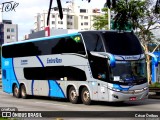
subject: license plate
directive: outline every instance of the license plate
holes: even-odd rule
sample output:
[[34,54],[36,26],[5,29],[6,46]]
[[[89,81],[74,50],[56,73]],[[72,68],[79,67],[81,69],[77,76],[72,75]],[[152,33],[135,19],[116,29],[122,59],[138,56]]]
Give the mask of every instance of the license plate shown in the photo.
[[136,99],[136,97],[130,97],[129,100],[131,101],[135,101]]

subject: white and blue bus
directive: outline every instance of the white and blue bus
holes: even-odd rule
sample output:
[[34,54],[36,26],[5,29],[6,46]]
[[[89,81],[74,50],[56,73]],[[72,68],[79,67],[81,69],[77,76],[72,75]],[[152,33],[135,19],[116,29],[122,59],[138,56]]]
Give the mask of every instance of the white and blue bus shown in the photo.
[[146,68],[145,55],[140,43],[138,39],[133,32],[127,32],[119,33],[116,31],[82,31],[76,33],[40,38],[12,43],[2,44],[2,83],[3,91],[10,94],[13,93],[13,96],[19,98],[26,98],[30,95],[44,96],[64,98],[68,98],[71,103],[77,103],[81,101],[85,104],[89,104],[93,101],[103,101],[116,102],[125,101],[142,100],[148,97],[148,84],[146,76]]

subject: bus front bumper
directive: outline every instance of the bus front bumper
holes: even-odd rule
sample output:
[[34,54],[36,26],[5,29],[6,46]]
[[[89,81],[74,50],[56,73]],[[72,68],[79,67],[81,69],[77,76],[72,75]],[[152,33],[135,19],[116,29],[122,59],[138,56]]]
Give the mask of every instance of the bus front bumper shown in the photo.
[[135,91],[137,90],[129,91],[120,91],[116,92],[118,91],[109,90],[109,101],[113,102],[126,101],[132,101],[143,100],[148,98],[149,89],[147,89],[143,91],[137,91],[139,90]]

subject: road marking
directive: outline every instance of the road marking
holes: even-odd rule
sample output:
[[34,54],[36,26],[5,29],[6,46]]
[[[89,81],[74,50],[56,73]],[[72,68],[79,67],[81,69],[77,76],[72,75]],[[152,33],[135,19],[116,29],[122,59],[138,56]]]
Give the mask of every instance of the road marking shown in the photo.
[[36,102],[34,103],[41,104],[49,104],[59,106],[67,106],[69,105],[59,104],[50,103],[40,102]]

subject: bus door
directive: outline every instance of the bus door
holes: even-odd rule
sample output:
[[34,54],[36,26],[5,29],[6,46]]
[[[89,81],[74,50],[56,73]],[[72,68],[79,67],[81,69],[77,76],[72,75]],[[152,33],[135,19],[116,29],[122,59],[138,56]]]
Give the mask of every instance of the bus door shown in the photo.
[[107,83],[107,82],[109,79],[109,66],[106,58],[99,57],[95,56],[91,56],[90,61],[91,70],[92,72],[93,78],[97,79],[97,85],[98,99],[101,100],[107,100],[108,98]]
[[103,100],[101,101],[105,100],[108,100],[108,94],[107,83],[102,81],[101,81],[97,83],[98,85],[98,100]]
[[7,69],[2,69],[2,84],[3,90],[4,92],[11,93],[12,91],[11,83],[10,76],[10,69],[6,68]]

